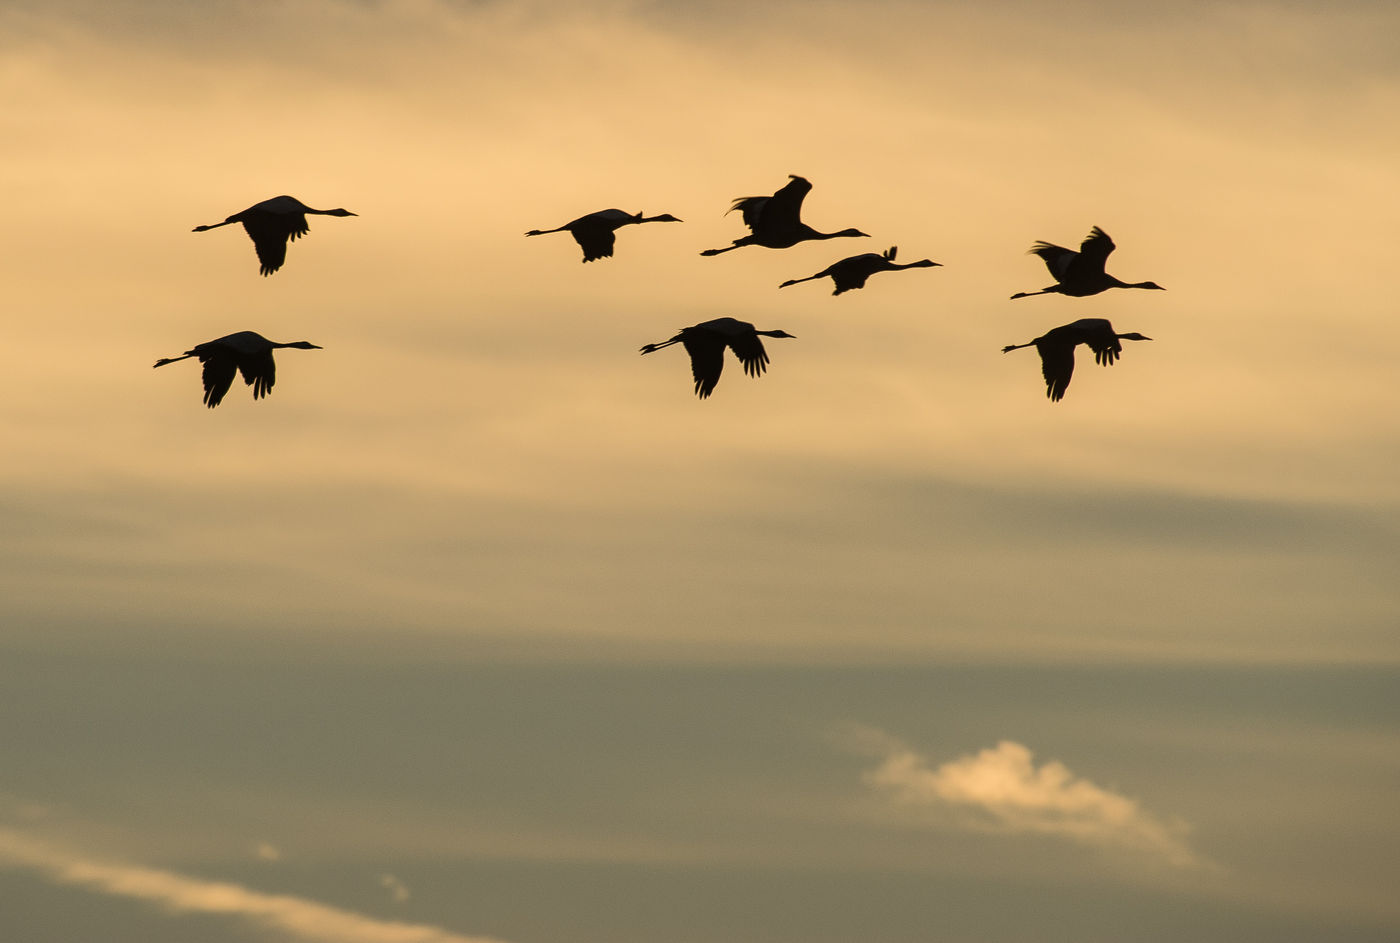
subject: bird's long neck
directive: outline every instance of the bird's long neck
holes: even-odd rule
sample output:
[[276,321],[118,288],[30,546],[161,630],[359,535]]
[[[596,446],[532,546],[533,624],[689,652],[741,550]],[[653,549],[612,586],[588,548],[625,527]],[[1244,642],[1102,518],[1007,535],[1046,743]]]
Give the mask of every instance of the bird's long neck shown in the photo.
[[1012,295],[1011,300],[1043,294],[1062,292],[1062,286],[1056,285],[1042,290],[1031,292],[1020,292]]
[[225,221],[214,224],[197,226],[191,231],[198,232],[202,232],[225,226],[237,221],[233,219],[226,219]]

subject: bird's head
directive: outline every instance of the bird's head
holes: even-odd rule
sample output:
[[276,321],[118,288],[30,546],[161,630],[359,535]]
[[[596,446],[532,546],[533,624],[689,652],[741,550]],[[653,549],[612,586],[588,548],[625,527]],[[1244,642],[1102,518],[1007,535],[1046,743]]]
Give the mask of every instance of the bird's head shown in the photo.
[[1144,289],[1157,290],[1165,290],[1164,287],[1159,285],[1154,282],[1149,281],[1138,284],[1137,287]]
[[342,208],[338,208],[327,211],[324,215],[329,215],[342,217],[351,216],[357,216],[357,214]]
[[663,214],[656,217],[652,217],[650,221],[665,221],[682,222],[682,220],[671,214]]
[[1137,332],[1132,332],[1116,335],[1121,339],[1126,339],[1138,341],[1149,341],[1153,339]]
[[833,234],[837,237],[869,237],[869,234],[854,228],[848,228]]
[[776,338],[795,338],[795,336],[782,330],[772,330],[774,331],[763,332],[768,336]]
[[299,341],[285,345],[290,348],[307,349],[322,349],[324,348],[306,341]]

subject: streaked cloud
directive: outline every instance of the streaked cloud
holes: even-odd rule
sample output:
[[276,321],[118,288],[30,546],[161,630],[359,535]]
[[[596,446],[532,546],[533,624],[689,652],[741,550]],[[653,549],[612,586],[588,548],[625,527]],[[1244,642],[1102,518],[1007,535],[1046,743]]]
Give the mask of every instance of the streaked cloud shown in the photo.
[[882,746],[883,760],[862,776],[867,786],[899,806],[924,814],[932,824],[1016,834],[1054,835],[1087,845],[1135,849],[1159,856],[1177,867],[1198,867],[1208,864],[1185,843],[1186,824],[1163,820],[1143,809],[1137,801],[1075,775],[1064,763],[1049,759],[1037,765],[1031,748],[1010,740],[935,766],[928,758],[876,731],[864,731],[860,736],[866,746]]
[[147,902],[177,914],[188,913],[223,915],[284,933],[293,940],[323,943],[496,943],[488,938],[461,935],[439,927],[383,920],[290,895],[270,894],[232,883],[203,880],[171,871],[92,859],[12,830],[0,829],[0,864],[36,871],[54,882],[86,888],[99,893]]

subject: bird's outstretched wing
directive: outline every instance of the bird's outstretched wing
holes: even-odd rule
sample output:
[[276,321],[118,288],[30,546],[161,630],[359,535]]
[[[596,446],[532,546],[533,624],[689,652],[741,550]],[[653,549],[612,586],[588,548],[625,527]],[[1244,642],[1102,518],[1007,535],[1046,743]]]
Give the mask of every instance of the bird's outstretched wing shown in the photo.
[[792,176],[789,183],[774,193],[763,209],[764,223],[771,226],[791,227],[800,223],[800,212],[803,201],[812,186],[804,177]]
[[708,397],[716,386],[722,373],[724,344],[715,338],[695,335],[687,335],[682,338],[682,343],[690,357],[696,393],[702,399]]
[[766,207],[772,198],[768,196],[753,196],[736,199],[728,212],[740,211],[746,227],[754,231]]
[[1064,281],[1068,274],[1071,263],[1079,256],[1078,252],[1050,243],[1040,241],[1033,244],[1029,251],[1038,256],[1043,260],[1052,276],[1059,282]]
[[271,349],[258,354],[243,357],[238,364],[238,368],[246,384],[253,387],[253,399],[258,399],[268,395],[275,382],[275,363]]
[[304,215],[259,213],[249,215],[241,221],[243,227],[252,240],[261,265],[260,272],[265,276],[275,273],[285,262],[287,241],[310,232]]
[[1047,387],[1047,396],[1054,402],[1062,399],[1071,380],[1074,368],[1073,345],[1052,344],[1054,345],[1037,345],[1042,363],[1042,371]]
[[757,377],[763,374],[769,362],[769,358],[761,341],[757,335],[750,333],[728,337],[728,345],[742,365],[746,374],[753,377]]
[[226,352],[215,350],[208,350],[198,354],[203,365],[202,374],[204,393],[203,403],[210,408],[218,406],[228,391],[234,378],[236,370],[235,358]]
[[1108,257],[1116,247],[1110,237],[1100,228],[1095,226],[1088,237],[1081,244],[1080,254],[1086,263],[1091,263],[1097,266],[1097,270],[1101,272]]
[[1084,342],[1094,352],[1096,363],[1106,366],[1112,366],[1122,354],[1122,346],[1117,337],[1109,335],[1109,337],[1090,340]]
[[582,249],[585,263],[599,259],[613,256],[615,244],[615,231],[611,228],[595,226],[580,226],[573,229],[573,235],[576,241]]

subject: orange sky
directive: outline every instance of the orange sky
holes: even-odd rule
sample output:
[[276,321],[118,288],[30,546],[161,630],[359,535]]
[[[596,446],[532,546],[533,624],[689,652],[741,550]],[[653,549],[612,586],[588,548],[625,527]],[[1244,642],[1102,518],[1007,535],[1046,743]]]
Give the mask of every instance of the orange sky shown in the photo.
[[[4,81],[17,95],[6,115],[11,359],[4,378],[9,494],[36,516],[51,553],[27,551],[11,597],[37,613],[60,585],[75,617],[88,609],[75,561],[113,556],[141,571],[122,583],[135,622],[157,621],[171,582],[214,600],[210,614],[248,606],[219,573],[243,565],[264,598],[374,625],[387,617],[436,632],[521,631],[657,642],[727,638],[688,569],[726,580],[751,571],[758,606],[793,555],[782,595],[845,587],[826,629],[772,601],[761,630],[735,627],[745,644],[954,652],[1053,629],[1051,648],[1241,657],[1256,645],[1245,611],[1269,626],[1269,657],[1393,658],[1393,592],[1368,574],[1394,525],[1396,428],[1389,361],[1397,332],[1384,285],[1393,251],[1395,128],[1375,118],[1395,105],[1394,57],[1377,38],[1386,8],[1330,16],[1264,7],[1200,8],[1196,17],[1108,19],[1095,6],[954,8],[891,5],[862,18],[835,4],[761,14],[726,5],[694,22],[681,7],[615,4],[545,17],[527,5],[308,4],[226,9],[211,20],[151,4],[11,10]],[[203,410],[190,364],[150,374],[153,359],[242,328],[326,348],[284,353],[276,396],[256,406],[239,390],[214,414]],[[772,371],[758,383],[730,371],[712,401],[695,402],[678,348],[641,361],[637,346],[726,314],[798,335],[771,343]],[[1045,402],[1033,353],[997,350],[1084,315],[1148,334],[1112,372],[1081,370],[1065,402]],[[698,258],[741,232],[731,199],[778,188],[791,172],[814,181],[805,214],[819,230],[859,226],[873,238]],[[188,230],[283,191],[360,217],[318,220],[279,274],[262,280],[236,227],[194,236]],[[1119,242],[1109,270],[1169,291],[1006,300],[1049,281],[1027,247],[1037,238],[1074,246],[1097,223]],[[623,230],[616,258],[584,267],[565,235],[525,241],[520,234],[608,206],[680,215],[686,224]],[[878,279],[837,299],[817,284],[775,289],[844,255],[892,246],[945,267]],[[1088,577],[1115,601],[1112,625],[1074,611]],[[509,564],[491,545],[526,533],[530,548]],[[877,585],[880,629],[852,623]],[[654,585],[680,612],[626,601]],[[121,533],[89,540],[80,524],[97,515]],[[1144,581],[1185,609],[1142,601]],[[566,593],[535,593],[542,566]],[[781,542],[792,528],[814,530],[796,549]],[[919,575],[953,582],[946,599]],[[1340,536],[1315,546],[1315,523]]]
[[[514,692],[442,716],[409,711],[417,679],[371,677],[346,702],[393,729],[365,765],[408,764],[439,792],[342,795],[339,769],[362,748],[352,729],[290,727],[273,770],[340,745],[302,779],[201,781],[203,739],[230,735],[232,708],[173,732],[141,725],[134,756],[189,763],[168,779],[110,758],[54,783],[20,751],[0,789],[0,861],[104,894],[128,877],[121,862],[160,859],[143,901],[207,900],[200,855],[226,863],[228,835],[276,849],[308,816],[306,855],[433,854],[470,833],[472,854],[630,863],[860,861],[863,875],[955,873],[1043,883],[1119,881],[1112,858],[1060,857],[1062,845],[1157,850],[1125,883],[1258,909],[1274,921],[1339,914],[1392,934],[1398,918],[1381,846],[1397,824],[1376,799],[1393,781],[1393,698],[1347,700],[1344,720],[1327,713],[1344,681],[1287,673],[1395,666],[1399,329],[1392,292],[1400,201],[1400,15],[1391,3],[1191,3],[1146,13],[1104,3],[493,2],[302,0],[278,4],[20,0],[0,8],[5,364],[0,373],[0,646],[13,657],[95,659],[119,686],[95,711],[166,717],[199,663],[259,663],[270,674],[207,680],[214,705],[285,684],[289,704],[339,684],[335,658],[424,666],[644,664],[642,683],[614,704],[610,680],[573,689],[600,739],[524,717],[541,754],[482,735]],[[746,754],[730,738],[753,718],[714,710],[731,682],[696,681],[686,713],[663,696],[676,664],[739,665],[742,688],[753,665],[819,665],[843,679],[859,665],[922,667],[957,688],[956,665],[1071,672],[1066,682],[869,696],[873,718],[785,688]],[[685,326],[725,315],[790,332],[757,381],[731,363],[713,397],[697,400],[681,348],[637,354]],[[240,329],[325,348],[280,352],[276,391],[255,403],[241,382],[214,411],[202,407],[197,364],[150,364]],[[1048,403],[1033,351],[999,352],[1083,316],[1149,335],[1109,371],[1082,361],[1066,399]],[[803,217],[819,231],[858,227],[871,237],[698,256],[742,234],[732,199],[775,191],[792,173],[812,181]],[[1118,242],[1108,271],[1168,290],[1008,299],[1050,283],[1033,241],[1075,246],[1097,224]],[[319,218],[268,279],[238,227],[189,232],[280,193],[359,216]],[[685,220],[621,230],[615,258],[584,265],[567,235],[522,236],[610,206]],[[777,289],[846,255],[889,248],[942,267],[881,276],[837,298],[826,281]],[[459,723],[522,806],[453,803],[462,771],[413,765],[453,753]],[[1204,670],[1200,704],[1172,689],[1144,708],[1131,679],[1102,698],[1074,670]],[[65,772],[62,684],[23,701],[39,751]],[[575,782],[553,766],[579,737],[606,759],[578,761],[617,807],[530,788]],[[1235,684],[1262,703],[1281,690],[1321,713],[1236,714]],[[1076,838],[1042,814],[1084,794],[1092,816]],[[843,753],[824,739],[834,724],[857,724],[880,749]],[[1003,804],[958,791],[964,772],[979,784],[1021,776]],[[384,927],[309,901],[313,914],[377,941]],[[693,727],[636,731],[637,750],[617,729],[652,716],[695,718]],[[656,823],[627,818],[654,798],[633,754],[657,759]],[[728,939],[718,924],[693,937],[636,926],[635,938]],[[169,656],[177,667],[144,682],[133,660]],[[276,907],[249,882],[235,897],[250,914]],[[503,922],[512,943],[553,939]],[[383,864],[374,892],[405,885]],[[268,939],[302,939],[274,920]]]

